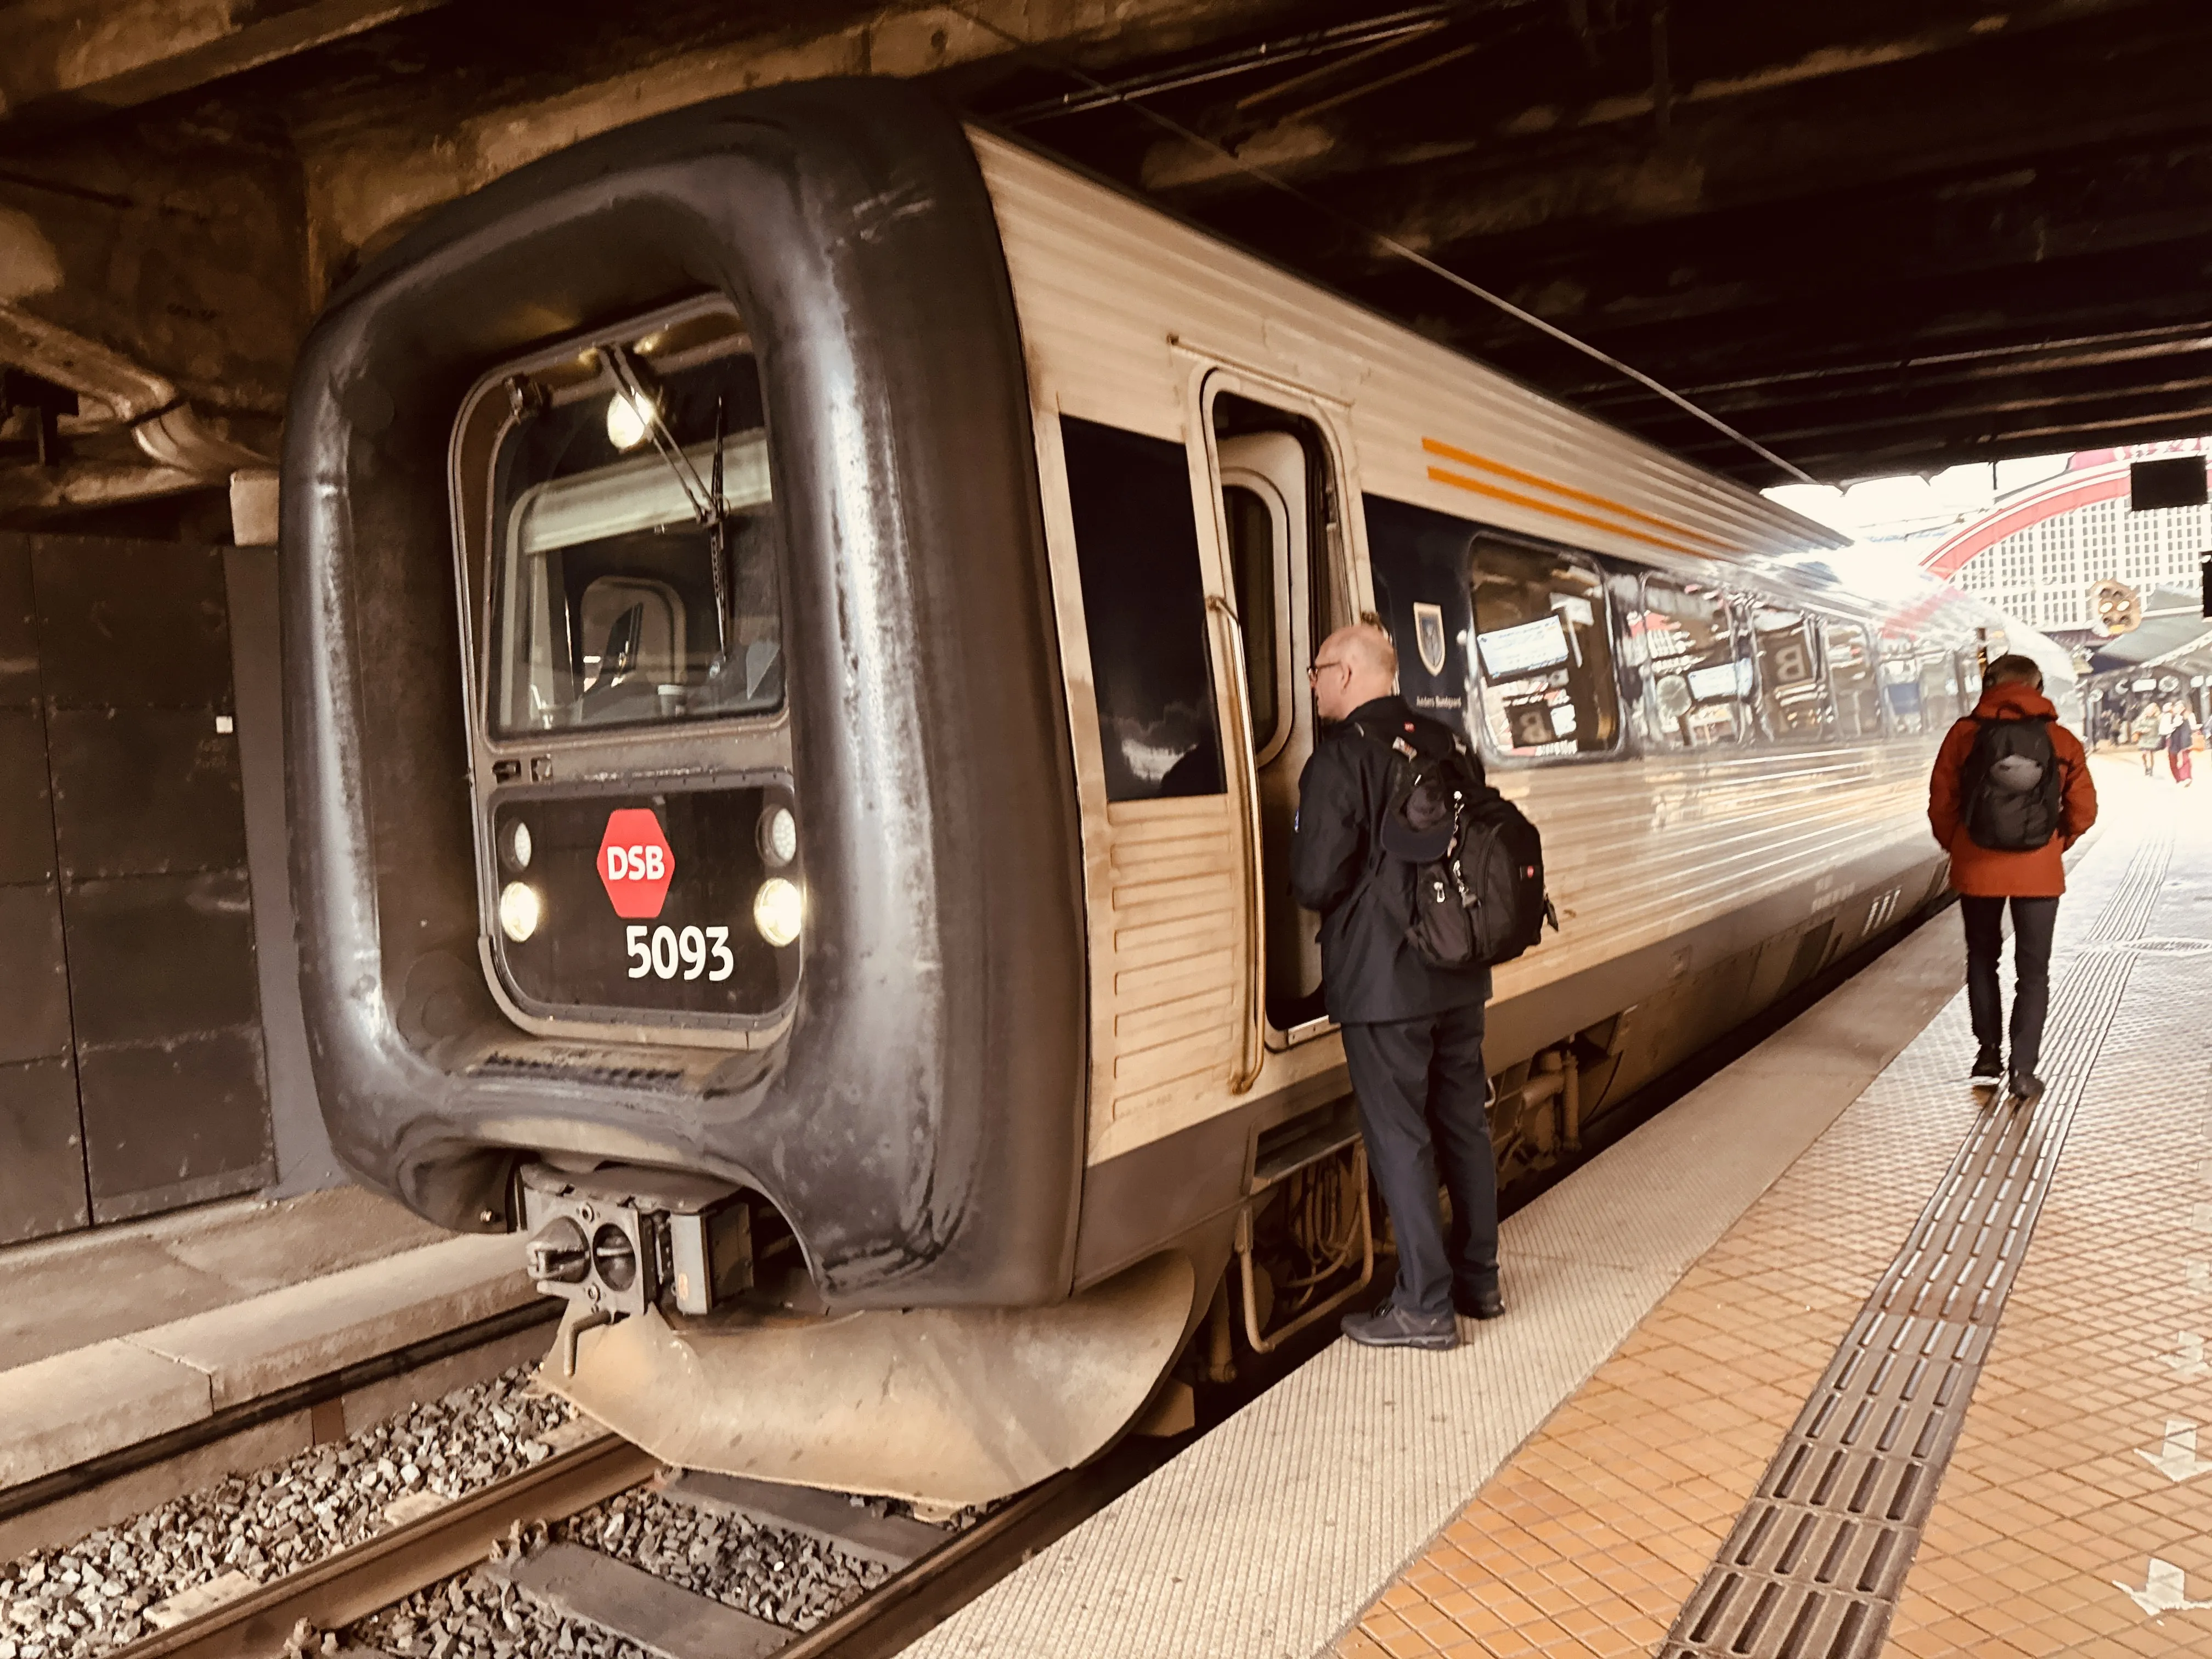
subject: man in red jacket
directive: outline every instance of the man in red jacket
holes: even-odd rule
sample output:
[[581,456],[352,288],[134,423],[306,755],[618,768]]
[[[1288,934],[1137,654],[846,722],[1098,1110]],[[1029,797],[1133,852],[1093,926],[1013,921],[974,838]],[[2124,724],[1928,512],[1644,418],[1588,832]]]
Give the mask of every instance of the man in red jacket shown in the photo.
[[[1960,892],[1966,943],[1969,1004],[1978,1050],[1972,1073],[1975,1085],[1993,1087],[2007,1079],[2000,1045],[2005,1035],[1998,972],[2003,912],[2009,900],[2014,927],[2016,981],[2010,1028],[2010,1093],[2017,1103],[2033,1104],[2045,1089],[2036,1072],[2049,998],[2049,964],[2060,896],[2064,889],[2063,853],[2096,820],[2097,800],[2082,745],[2075,735],[2057,723],[2055,707],[2042,695],[2042,672],[2029,657],[2006,654],[1987,665],[1981,697],[1972,716],[1955,724],[1941,747],[1930,781],[1929,815],[1935,837],[1951,854],[1951,884]],[[2045,721],[2059,774],[2057,831],[2040,845],[2014,851],[1978,843],[1967,827],[1977,803],[1963,797],[1969,788],[1991,787],[1968,775],[1977,739],[1989,722]]]

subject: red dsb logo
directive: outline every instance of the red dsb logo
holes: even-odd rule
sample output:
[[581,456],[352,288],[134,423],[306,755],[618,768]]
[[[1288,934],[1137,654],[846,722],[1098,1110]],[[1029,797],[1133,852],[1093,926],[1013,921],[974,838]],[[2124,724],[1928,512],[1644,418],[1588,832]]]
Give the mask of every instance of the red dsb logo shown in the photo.
[[628,808],[611,811],[599,854],[597,869],[616,914],[625,919],[652,919],[660,915],[675,867],[674,857],[655,815],[650,809]]

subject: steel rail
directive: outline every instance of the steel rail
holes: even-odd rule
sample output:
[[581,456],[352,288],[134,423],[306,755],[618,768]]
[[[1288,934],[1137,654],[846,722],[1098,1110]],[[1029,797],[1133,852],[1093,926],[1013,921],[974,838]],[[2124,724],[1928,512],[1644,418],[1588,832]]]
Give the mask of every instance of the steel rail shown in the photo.
[[115,1650],[109,1659],[275,1659],[301,1621],[319,1631],[337,1630],[484,1560],[514,1524],[565,1518],[650,1478],[660,1465],[650,1454],[609,1433],[456,1500],[439,1510],[351,1546],[204,1613]]

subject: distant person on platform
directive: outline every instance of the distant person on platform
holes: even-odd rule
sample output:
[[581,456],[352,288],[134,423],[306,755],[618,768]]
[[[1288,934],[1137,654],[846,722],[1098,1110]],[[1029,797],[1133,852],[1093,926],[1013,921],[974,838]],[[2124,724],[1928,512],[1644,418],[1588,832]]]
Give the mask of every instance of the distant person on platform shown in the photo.
[[[1297,902],[1320,914],[1323,995],[1328,1013],[1340,1024],[1370,1162],[1395,1229],[1399,1268],[1391,1299],[1370,1312],[1346,1317],[1344,1334],[1364,1346],[1449,1349],[1458,1341],[1454,1310],[1479,1320],[1500,1316],[1495,1160],[1486,1110],[1489,1083],[1483,1059],[1485,1007],[1492,986],[1487,966],[1449,969],[1431,966],[1407,939],[1413,866],[1380,852],[1382,817],[1390,802],[1394,754],[1381,732],[1401,737],[1422,752],[1444,752],[1454,742],[1448,728],[1413,713],[1397,694],[1397,653],[1378,625],[1340,628],[1323,642],[1308,674],[1324,733],[1301,778],[1291,880]],[[1451,1197],[1452,1228],[1447,1241],[1438,1201],[1438,1173]]]
[[2169,708],[2171,725],[2166,737],[2165,744],[2170,770],[2174,781],[2185,787],[2191,785],[2193,771],[2193,750],[2197,728],[2193,711],[2178,700]]
[[2165,726],[2160,707],[2154,702],[2145,703],[2135,719],[2132,729],[2140,754],[2144,776],[2154,776],[2156,759],[2164,744]]
[[[1931,779],[1929,814],[1935,837],[1950,854],[1952,885],[1960,892],[1966,945],[1969,1003],[1978,1050],[1972,1077],[1977,1088],[2003,1085],[2015,1106],[2032,1105],[2045,1091],[2037,1067],[2049,1000],[2049,964],[2064,873],[2062,854],[2095,822],[2098,803],[2081,744],[2057,720],[2055,707],[2042,694],[2042,673],[2032,659],[2015,654],[1998,657],[1985,670],[1981,698],[1971,716],[1954,724],[1941,747]],[[2014,926],[2015,983],[2007,1056],[1999,973],[2002,918],[2008,901]]]

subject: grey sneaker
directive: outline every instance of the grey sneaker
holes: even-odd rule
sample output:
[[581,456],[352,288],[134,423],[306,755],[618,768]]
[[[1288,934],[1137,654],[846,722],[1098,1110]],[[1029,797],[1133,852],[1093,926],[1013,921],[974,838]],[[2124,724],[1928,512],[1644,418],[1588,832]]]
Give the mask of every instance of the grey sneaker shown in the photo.
[[1344,1335],[1357,1344],[1378,1347],[1409,1347],[1427,1350],[1449,1350],[1459,1342],[1455,1322],[1450,1313],[1430,1318],[1406,1312],[1387,1302],[1370,1313],[1347,1315],[1340,1323]]
[[2010,1078],[2008,1095],[2009,1103],[2015,1109],[2031,1108],[2041,1098],[2046,1089],[2042,1080],[2032,1073],[2016,1072]]

